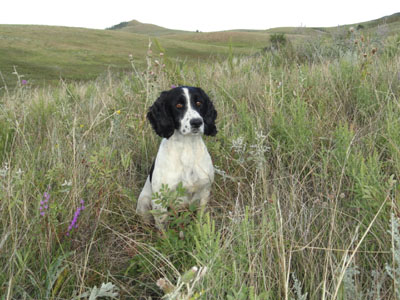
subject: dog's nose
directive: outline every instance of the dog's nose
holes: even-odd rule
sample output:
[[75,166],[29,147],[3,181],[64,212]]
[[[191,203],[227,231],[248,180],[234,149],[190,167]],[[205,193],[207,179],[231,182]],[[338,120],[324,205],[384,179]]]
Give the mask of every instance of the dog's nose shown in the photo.
[[203,123],[202,119],[198,118],[194,119],[192,119],[190,120],[190,124],[192,128],[199,128]]

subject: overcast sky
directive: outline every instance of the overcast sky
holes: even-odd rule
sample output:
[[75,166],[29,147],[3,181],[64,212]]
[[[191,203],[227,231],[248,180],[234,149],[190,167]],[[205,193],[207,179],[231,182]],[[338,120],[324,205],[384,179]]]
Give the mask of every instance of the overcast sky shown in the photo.
[[265,29],[284,26],[305,26],[309,27],[324,26],[334,26],[365,21],[400,12],[400,0],[380,0],[376,1],[356,0],[272,0],[268,1],[254,0],[239,1],[229,0],[163,0],[159,1],[149,0],[134,1],[112,0],[2,0],[0,6],[0,24],[30,24],[55,25],[103,29],[124,21],[137,20],[144,23],[150,23],[173,29],[209,31],[215,31],[233,29]]

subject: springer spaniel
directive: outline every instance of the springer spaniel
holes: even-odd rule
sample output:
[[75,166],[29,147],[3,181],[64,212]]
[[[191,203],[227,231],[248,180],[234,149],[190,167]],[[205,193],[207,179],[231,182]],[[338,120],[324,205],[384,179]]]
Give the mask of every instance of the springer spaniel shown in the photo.
[[147,222],[151,221],[150,209],[155,211],[154,218],[156,227],[161,230],[164,226],[167,208],[159,204],[152,198],[152,194],[159,191],[163,185],[167,184],[169,189],[174,190],[181,183],[187,192],[180,205],[186,206],[197,201],[202,208],[207,204],[212,182],[214,178],[214,170],[211,158],[203,141],[202,134],[215,136],[217,132],[215,124],[217,113],[212,102],[202,88],[183,86],[174,88],[168,91],[164,91],[149,109],[147,117],[156,133],[163,138],[143,189],[139,196],[136,210]]

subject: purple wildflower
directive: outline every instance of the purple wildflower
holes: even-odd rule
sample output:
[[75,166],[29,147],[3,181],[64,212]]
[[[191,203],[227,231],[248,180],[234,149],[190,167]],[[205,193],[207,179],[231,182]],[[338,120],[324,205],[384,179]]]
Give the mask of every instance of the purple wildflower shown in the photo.
[[173,83],[171,86],[171,89],[173,89],[177,87],[177,85],[176,87]]
[[26,80],[22,80],[21,83],[23,85],[27,85],[28,81]]
[[69,226],[68,227],[67,234],[65,235],[69,236],[70,232],[73,228],[77,228],[78,226],[77,222],[78,220],[79,214],[80,216],[81,211],[85,209],[84,202],[84,201],[82,198],[80,201],[81,206],[77,208],[77,209],[74,214],[74,216]]
[[45,193],[44,191],[43,197],[44,199],[44,203],[48,203],[48,202],[50,198],[50,194],[46,191]]
[[[46,190],[43,194],[43,199],[44,200],[40,201],[40,205],[39,209],[40,213],[41,216],[45,216],[46,211],[48,210],[49,206],[48,204],[50,199],[50,194]],[[49,187],[48,190],[50,189]]]

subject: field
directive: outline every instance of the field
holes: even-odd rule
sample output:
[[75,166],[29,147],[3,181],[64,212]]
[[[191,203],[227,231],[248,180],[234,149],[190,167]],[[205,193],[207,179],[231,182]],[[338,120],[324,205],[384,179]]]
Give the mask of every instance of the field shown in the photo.
[[[149,40],[154,46],[157,42],[174,63],[181,64],[204,62],[224,61],[230,55],[254,55],[270,47],[269,39],[271,35],[279,33],[284,34],[295,45],[306,43],[317,40],[324,40],[328,43],[335,43],[349,32],[351,26],[358,28],[361,33],[367,36],[390,36],[397,33],[400,29],[400,14],[395,14],[380,19],[362,23],[328,28],[313,28],[297,27],[275,28],[264,30],[237,30],[217,32],[193,32],[169,29],[151,24],[144,24],[137,21],[123,22],[107,30],[95,30],[91,29],[48,26],[18,25],[0,25],[0,94],[4,91],[5,86],[13,89],[19,82],[15,72],[24,76],[23,80],[27,81],[34,87],[58,84],[60,78],[68,82],[93,80],[110,70],[114,73],[130,72],[130,55],[132,55],[136,66],[146,68],[146,54],[148,50]],[[152,47],[155,54],[161,52],[160,48]]]
[[[129,56],[132,55],[136,65],[142,68],[146,67],[146,54],[148,50],[149,41],[156,42],[154,37],[149,37],[148,35],[119,31],[47,26],[19,25],[0,25],[0,70],[1,74],[0,81],[0,94],[4,86],[15,87],[18,78],[13,74],[15,70],[34,86],[43,86],[56,83],[61,79],[68,81],[82,81],[93,80],[110,70],[121,73],[130,70]],[[205,61],[210,59],[217,60],[227,56],[229,52],[229,45],[211,45],[168,39],[161,37],[157,38],[161,46],[167,50],[169,56],[175,60],[196,62],[200,60]],[[250,53],[250,49],[232,49],[233,53],[239,54]],[[160,49],[154,48],[159,53]]]
[[[400,299],[400,184],[400,35],[376,35],[357,31],[301,42],[294,41],[276,50],[247,52],[251,47],[243,49],[208,44],[198,48],[200,59],[192,51],[194,42],[159,39],[166,54],[159,56],[160,49],[154,41],[149,52],[149,39],[143,35],[129,42],[124,39],[127,32],[89,31],[103,39],[119,34],[121,38],[119,46],[108,48],[110,57],[127,61],[123,73],[114,68],[103,72],[89,61],[87,68],[93,68],[94,80],[52,80],[52,72],[45,70],[53,84],[44,86],[29,81],[36,68],[24,68],[23,61],[14,75],[16,84],[2,87],[0,102],[0,299],[81,299],[111,296],[122,299],[159,299],[170,291],[170,299],[272,300],[277,299]],[[218,111],[217,136],[204,138],[217,171],[209,208],[204,214],[182,211],[163,233],[143,224],[135,212],[137,198],[145,181],[160,140],[152,131],[145,117],[148,108],[162,91],[179,84],[200,86],[209,94]],[[71,39],[77,42],[76,48],[48,46],[49,59],[61,51],[79,51],[79,40]],[[29,38],[19,33],[16,43],[32,43],[31,51],[35,50],[31,37],[42,32],[34,26]],[[179,192],[165,190],[160,195],[164,198],[179,199]],[[209,57],[210,47],[226,55],[217,59]],[[45,57],[38,54],[37,68],[47,68]],[[132,58],[128,49],[132,43],[142,43]],[[189,64],[177,58],[186,51],[192,54]],[[0,31],[17,30],[1,25]],[[100,48],[93,48],[93,55],[101,53]],[[76,53],[76,61],[86,57]],[[71,60],[71,74],[76,71]],[[180,33],[182,40],[189,33]]]

